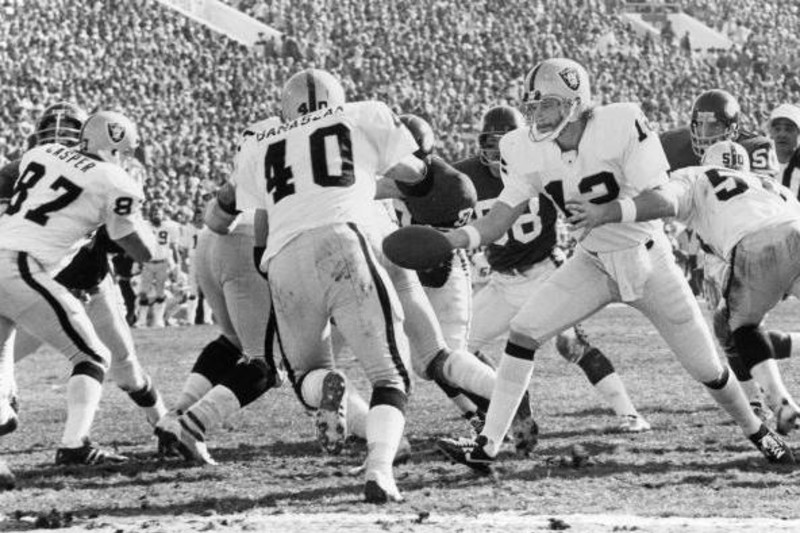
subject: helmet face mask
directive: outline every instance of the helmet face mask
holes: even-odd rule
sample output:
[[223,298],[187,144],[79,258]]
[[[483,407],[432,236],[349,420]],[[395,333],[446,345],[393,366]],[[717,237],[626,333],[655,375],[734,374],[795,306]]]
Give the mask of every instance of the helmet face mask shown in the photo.
[[73,147],[79,145],[80,132],[83,125],[88,116],[86,112],[77,106],[67,102],[59,102],[48,107],[42,114],[36,124],[35,130],[31,137],[31,146],[37,146],[52,143],[58,143],[68,147]]
[[478,141],[480,152],[480,162],[486,166],[499,171],[500,161],[500,157],[499,142],[503,135],[510,131],[524,126],[526,120],[521,113],[515,108],[508,106],[497,106],[488,110],[484,115],[482,122],[482,129],[478,136]]
[[740,108],[738,102],[730,93],[720,90],[710,90],[703,93],[695,100],[692,110],[690,129],[691,142],[693,151],[698,157],[702,157],[706,149],[717,142],[737,139],[739,132],[739,120]]
[[525,78],[522,101],[523,112],[529,127],[529,137],[536,143],[556,138],[569,123],[578,120],[583,112],[589,107],[591,99],[590,85],[587,71],[577,62],[563,58],[556,58],[543,61],[534,67]]

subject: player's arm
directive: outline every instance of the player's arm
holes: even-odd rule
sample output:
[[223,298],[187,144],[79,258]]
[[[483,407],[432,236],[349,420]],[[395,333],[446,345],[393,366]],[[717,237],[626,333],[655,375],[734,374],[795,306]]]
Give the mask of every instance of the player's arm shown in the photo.
[[125,252],[129,256],[135,260],[142,263],[150,261],[153,256],[155,244],[154,240],[146,238],[150,232],[146,231],[135,231],[124,236],[114,240]]
[[526,200],[513,207],[504,201],[498,200],[487,214],[467,225],[447,233],[446,237],[454,248],[476,249],[489,244],[501,238],[511,227],[520,215],[524,212],[528,200]]
[[240,212],[236,206],[236,189],[234,185],[230,183],[225,183],[217,192],[216,196],[207,204],[204,215],[204,221],[209,228],[216,233],[223,235],[229,234]]
[[253,257],[256,270],[263,275],[264,274],[261,268],[261,261],[266,248],[269,228],[268,221],[268,216],[266,210],[262,209],[256,209],[254,213],[254,240]]
[[587,200],[571,201],[566,203],[567,210],[572,214],[567,219],[573,231],[582,229],[589,230],[595,227],[610,223],[643,221],[676,216],[678,209],[678,192],[673,185],[667,184],[643,191],[633,198],[624,198],[604,204],[594,204]]
[[376,184],[375,200],[394,199],[402,199],[404,196],[397,186],[397,182],[391,179],[379,179]]

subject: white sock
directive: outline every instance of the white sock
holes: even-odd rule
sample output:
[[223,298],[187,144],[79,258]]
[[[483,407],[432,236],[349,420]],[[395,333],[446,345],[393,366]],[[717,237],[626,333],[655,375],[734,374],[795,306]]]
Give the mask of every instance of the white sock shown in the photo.
[[174,407],[177,411],[184,412],[187,410],[195,403],[212,389],[212,384],[206,377],[201,374],[193,372],[189,375],[184,384],[178,400]]
[[402,412],[393,406],[383,404],[372,407],[367,414],[366,423],[366,432],[368,447],[367,466],[366,471],[368,476],[370,472],[377,472],[392,475],[392,464],[404,431],[405,418]]
[[762,423],[760,419],[756,416],[738,382],[732,374],[729,374],[728,380],[724,387],[720,389],[714,389],[705,387],[714,400],[730,415],[740,428],[744,434],[748,437],[753,434],[761,427]]
[[365,439],[367,438],[367,430],[366,430],[369,407],[365,400],[352,385],[348,381],[347,404],[347,424],[348,434],[356,436]]
[[166,302],[156,302],[152,304],[153,320],[153,324],[156,326],[163,326],[165,323],[165,318]]
[[746,381],[740,381],[740,385],[745,395],[749,402],[755,402],[760,401],[761,393],[761,388],[759,384],[752,378]]
[[206,433],[224,422],[239,410],[241,406],[237,397],[230,389],[222,385],[218,385],[213,388],[201,399],[192,406],[183,416],[184,420],[195,425],[198,430],[202,433]]
[[786,334],[788,334],[790,338],[791,342],[791,357],[796,357],[800,356],[800,333],[794,332],[790,332]]
[[457,350],[450,353],[443,366],[444,376],[450,383],[463,390],[488,399],[492,396],[496,378],[495,371],[473,355],[465,351]]
[[511,356],[504,353],[500,360],[484,428],[481,434],[487,437],[489,443],[483,448],[491,456],[496,456],[505,436],[509,429],[522,399],[529,385],[533,371],[533,361]]
[[797,408],[794,400],[788,391],[782,379],[777,363],[774,359],[767,359],[751,367],[751,374],[759,384],[763,387],[768,404],[773,410],[778,408],[784,401],[788,402],[792,407]]
[[198,304],[198,300],[196,296],[191,296],[187,299],[186,306],[187,319],[188,324],[193,325],[195,320]]
[[614,411],[618,416],[631,415],[639,416],[636,409],[628,395],[624,385],[618,374],[614,372],[601,380],[594,385],[597,392]]
[[330,369],[318,369],[308,372],[302,382],[301,393],[303,399],[307,405],[313,408],[317,408],[320,406],[322,398],[322,387],[324,379],[330,371]]
[[89,437],[90,430],[99,405],[102,392],[102,384],[95,379],[82,374],[78,374],[70,377],[67,384],[67,418],[62,439],[62,446],[68,448],[76,448],[82,446],[84,439]]

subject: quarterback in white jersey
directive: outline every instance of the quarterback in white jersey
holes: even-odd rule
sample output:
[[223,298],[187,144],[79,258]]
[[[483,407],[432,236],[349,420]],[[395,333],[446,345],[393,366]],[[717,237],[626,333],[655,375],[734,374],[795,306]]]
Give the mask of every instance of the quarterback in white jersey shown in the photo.
[[474,248],[495,241],[514,223],[516,206],[539,194],[546,194],[567,216],[579,215],[584,206],[612,205],[625,214],[613,224],[599,225],[584,233],[573,255],[543,283],[534,290],[510,324],[509,340],[497,371],[498,377],[482,434],[476,440],[440,440],[440,447],[453,459],[476,468],[484,468],[493,461],[511,422],[509,414],[516,408],[532,377],[534,353],[549,338],[614,302],[624,302],[639,310],[654,324],[690,375],[705,385],[713,398],[732,416],[742,430],[770,461],[794,462],[791,450],[754,415],[739,385],[716,355],[714,342],[697,303],[683,275],[675,263],[671,248],[659,220],[640,221],[630,213],[631,198],[645,191],[654,191],[667,183],[668,164],[658,137],[650,130],[643,114],[634,103],[592,107],[587,71],[576,62],[562,58],[545,60],[532,69],[526,77],[523,100],[530,128],[511,131],[500,140],[501,170],[507,183],[490,213],[468,226],[445,235],[453,246]]
[[[80,133],[81,150],[54,143],[34,148],[22,157],[18,179],[6,213],[0,221],[0,368],[7,369],[7,358],[13,357],[13,338],[17,325],[33,333],[65,355],[73,365],[73,371],[67,385],[67,417],[62,444],[55,457],[58,464],[86,464],[122,460],[126,458],[96,448],[89,440],[89,432],[100,398],[102,383],[109,361],[108,348],[100,341],[82,305],[66,288],[51,277],[66,264],[93,231],[105,223],[109,236],[137,260],[149,260],[153,248],[142,231],[138,213],[143,194],[142,188],[121,167],[132,156],[139,139],[133,122],[118,113],[100,112],[89,117]],[[6,391],[0,390],[0,426],[15,415],[9,409]],[[0,375],[0,389],[9,383],[3,371]]]
[[332,318],[362,365],[374,388],[367,418],[368,453],[366,472],[365,499],[375,502],[402,499],[395,484],[391,466],[404,430],[404,411],[410,386],[408,344],[402,329],[403,312],[388,275],[380,263],[382,253],[374,203],[378,175],[413,183],[424,177],[425,164],[413,156],[418,147],[410,133],[384,103],[374,102],[346,103],[340,83],[327,72],[310,69],[291,76],[282,92],[282,122],[244,139],[236,159],[232,181],[236,185],[238,209],[258,208],[268,219],[269,233],[261,266],[268,275],[279,335],[285,352],[287,373],[294,384],[302,384],[302,396],[310,388],[322,394],[317,423],[344,429],[341,418],[346,405],[345,377],[333,368],[334,362],[325,332]]

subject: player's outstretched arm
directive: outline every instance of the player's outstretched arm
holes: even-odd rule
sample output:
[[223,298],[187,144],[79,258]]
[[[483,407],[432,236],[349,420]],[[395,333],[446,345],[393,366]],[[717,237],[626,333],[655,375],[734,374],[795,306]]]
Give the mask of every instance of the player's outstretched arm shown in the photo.
[[136,261],[144,263],[150,261],[153,257],[155,244],[154,239],[147,239],[142,237],[148,233],[136,231],[115,240],[118,245],[123,248],[127,255]]
[[643,191],[633,198],[623,198],[603,204],[595,204],[585,200],[573,200],[566,203],[566,208],[572,214],[567,218],[571,231],[584,230],[584,237],[592,228],[610,223],[643,221],[676,216],[678,208],[678,200],[676,192],[670,185],[664,185]]
[[216,233],[223,235],[229,234],[239,213],[236,207],[236,193],[235,186],[230,183],[226,183],[218,190],[215,198],[208,202],[204,214],[204,221],[209,228]]
[[449,232],[445,235],[454,248],[475,249],[493,242],[502,237],[505,232],[509,230],[512,225],[525,209],[525,202],[513,208],[502,201],[496,201],[488,214],[470,224]]

